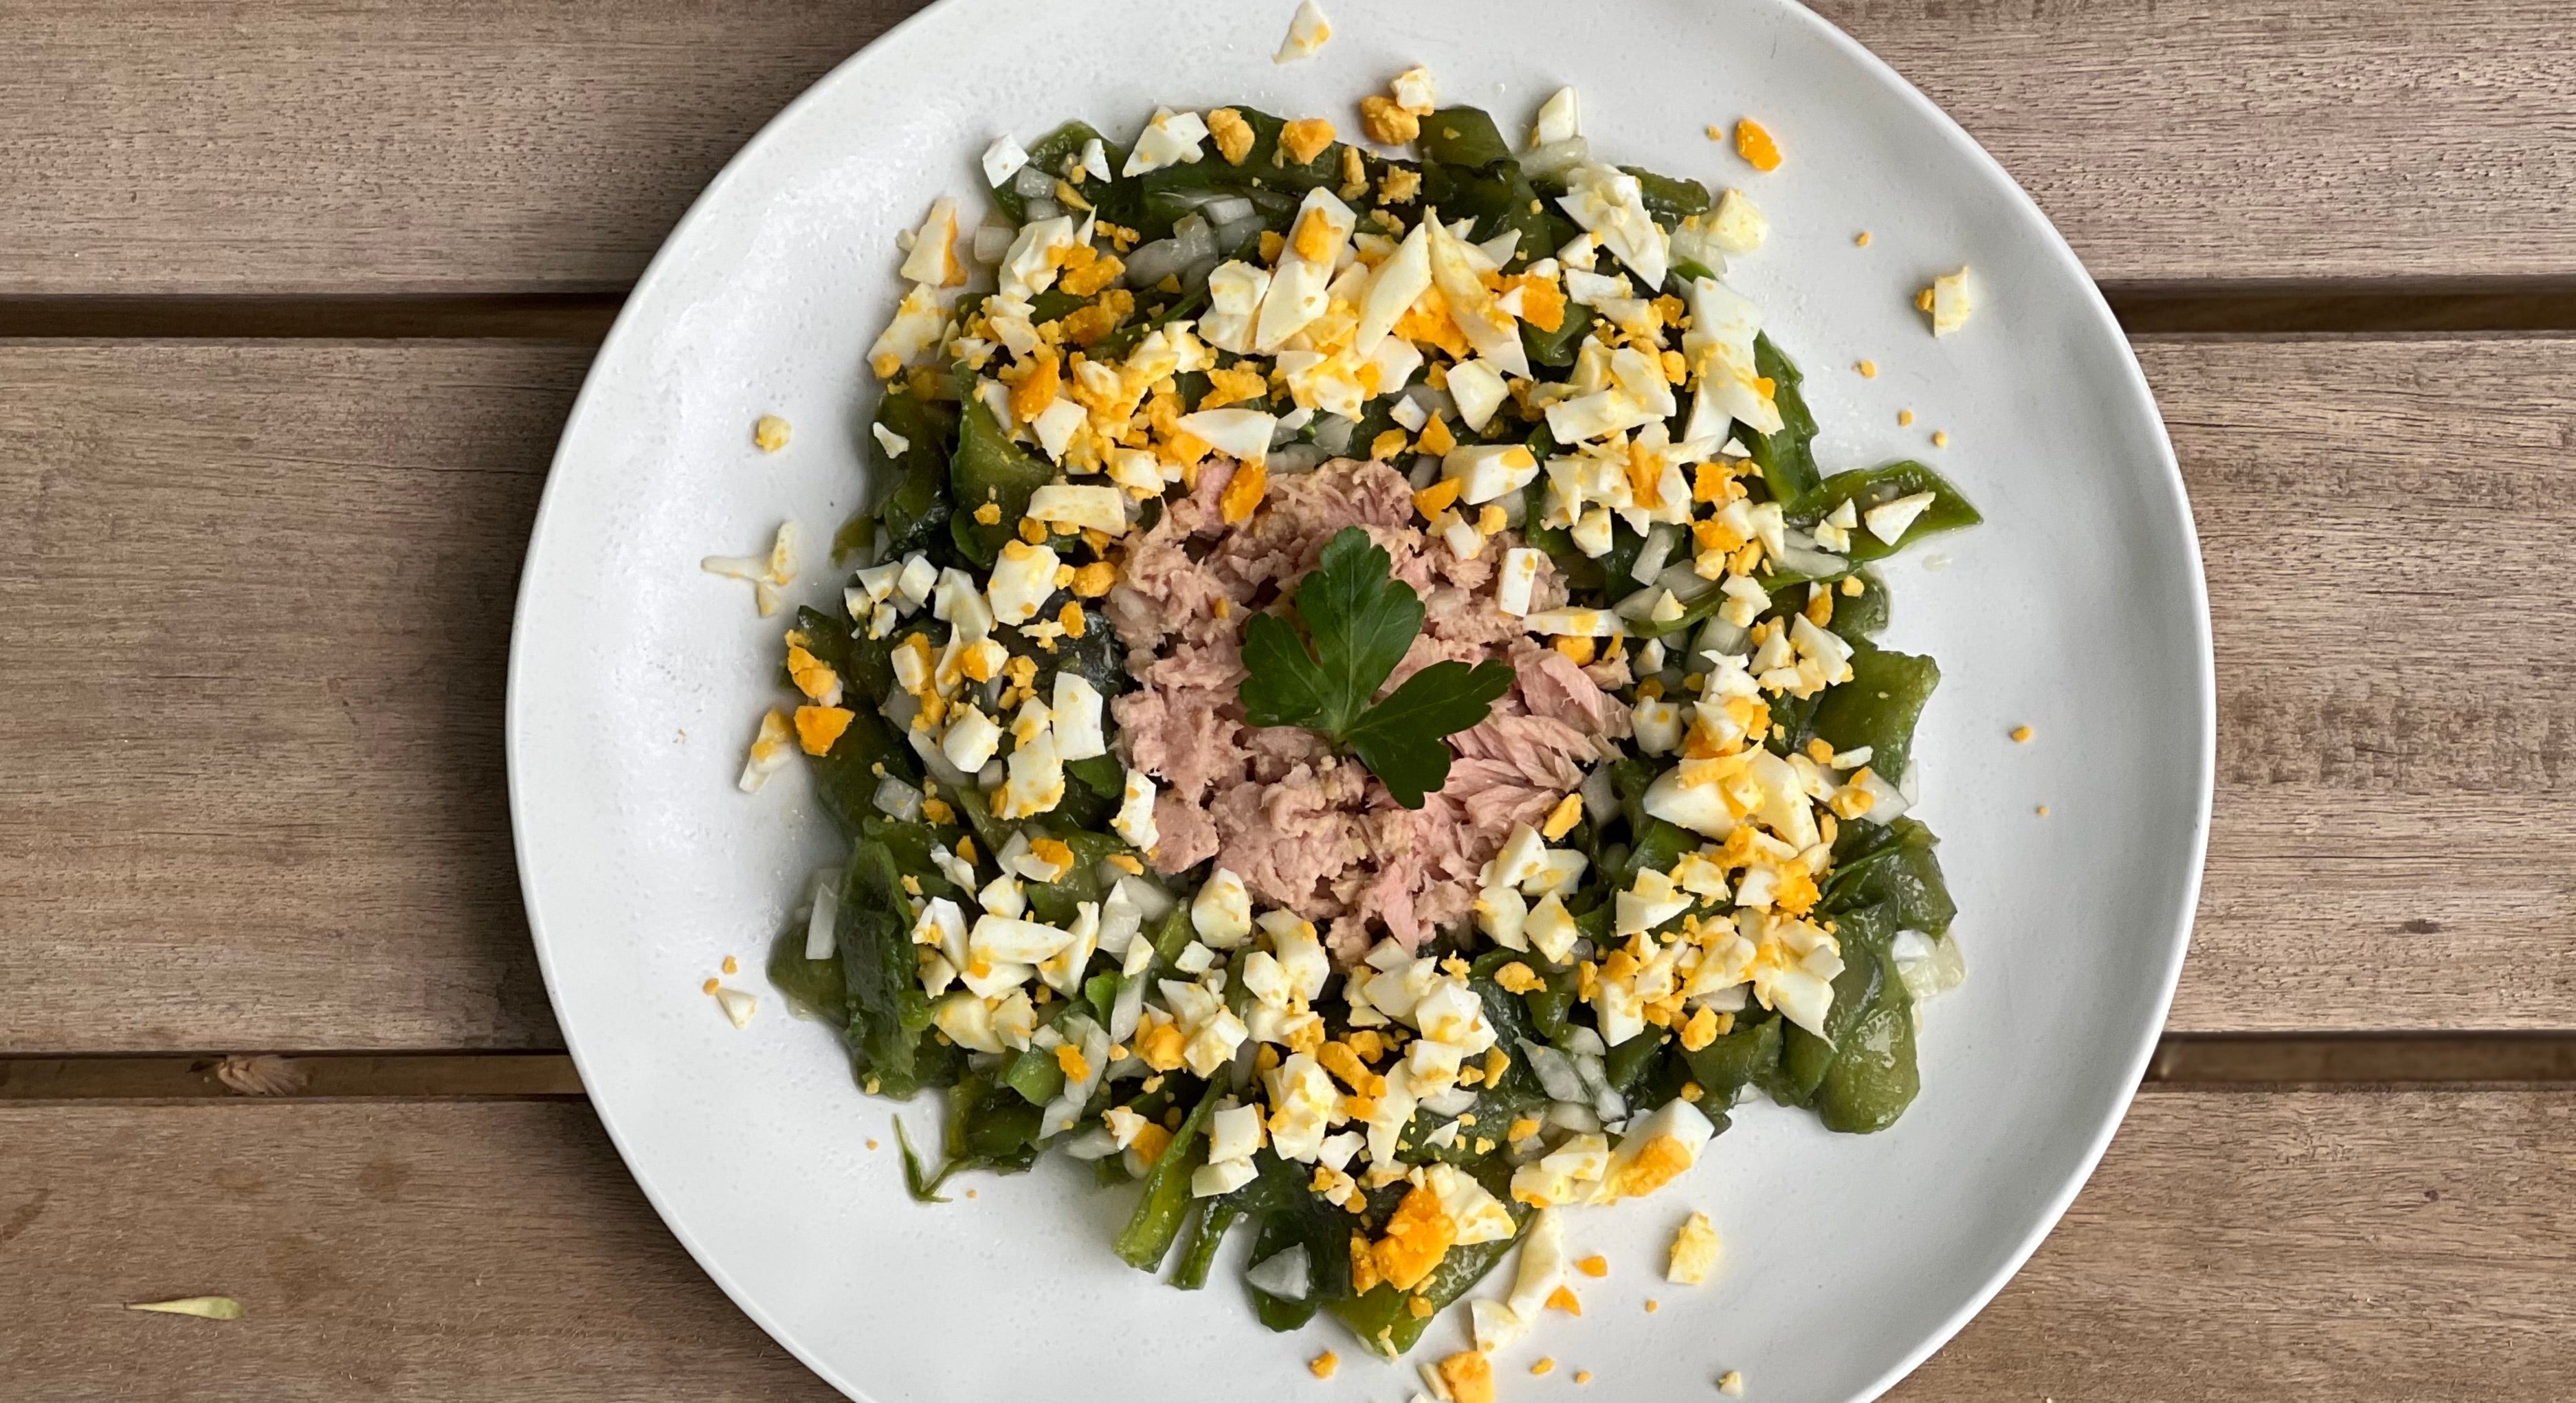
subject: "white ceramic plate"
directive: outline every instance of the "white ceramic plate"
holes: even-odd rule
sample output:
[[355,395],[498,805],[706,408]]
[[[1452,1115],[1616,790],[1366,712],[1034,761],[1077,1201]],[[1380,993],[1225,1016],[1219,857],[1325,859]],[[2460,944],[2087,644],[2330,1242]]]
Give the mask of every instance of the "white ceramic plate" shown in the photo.
[[[862,498],[863,353],[898,295],[894,238],[938,192],[979,193],[974,155],[1001,130],[1030,140],[1072,115],[1128,135],[1153,108],[1238,101],[1355,126],[1355,101],[1415,61],[1435,69],[1447,101],[1485,104],[1513,131],[1558,84],[1577,84],[1596,153],[1752,192],[1773,223],[1769,246],[1732,273],[1806,372],[1827,471],[1917,454],[1953,476],[1989,520],[1891,568],[1897,646],[1935,653],[1946,673],[1919,744],[1971,979],[1926,1010],[1920,1101],[1888,1133],[1835,1137],[1805,1114],[1752,1106],[1686,1181],[1650,1200],[1577,1215],[1573,1239],[1615,1263],[1577,1321],[1558,1315],[1500,1361],[1507,1398],[1567,1393],[1580,1366],[1594,1400],[1700,1398],[1727,1368],[1779,1403],[1867,1399],[1919,1362],[1994,1293],[2061,1213],[2113,1132],[2152,1049],[2185,947],[2210,799],[2214,688],[2196,544],[2172,454],[2131,353],[2072,253],[2008,176],[1924,98],[1820,19],[1778,0],[1627,0],[1601,7],[1478,0],[1331,1],[1337,35],[1316,61],[1272,64],[1291,6],[950,0],[892,31],[797,100],[714,181],[653,263],[601,352],[565,432],[524,573],[508,697],[512,794],[525,899],[559,1019],[602,1119],[654,1204],[709,1273],[764,1327],[839,1388],[867,1400],[1401,1398],[1415,1383],[1323,1323],[1284,1337],[1260,1329],[1223,1264],[1209,1290],[1184,1295],[1117,1263],[1108,1245],[1130,1204],[1059,1161],[939,1208],[913,1205],[901,1189],[886,1104],[858,1094],[833,1036],[791,1016],[757,976],[769,939],[834,841],[796,766],[751,798],[733,787],[756,717],[773,701],[779,625],[755,619],[748,587],[699,572],[701,555],[759,551],[782,518],[804,528],[811,599],[838,598],[819,546]],[[1690,1207],[1708,1210],[1728,1243],[1722,1274],[1697,1290],[1659,1281],[1670,1231]],[[1965,331],[1935,342],[1910,304],[1915,288],[1964,262],[1978,270],[1984,305]],[[1702,132],[1751,113],[1777,133],[1787,163],[1761,176]],[[698,988],[731,953],[763,1004],[739,1032]],[[774,411],[795,425],[790,449],[764,458],[748,442],[753,418]],[[1302,1367],[1327,1346],[1354,1362],[1327,1388]],[[1416,1356],[1445,1354],[1464,1327],[1442,1321]],[[1540,1352],[1563,1366],[1545,1382],[1524,1373]]]

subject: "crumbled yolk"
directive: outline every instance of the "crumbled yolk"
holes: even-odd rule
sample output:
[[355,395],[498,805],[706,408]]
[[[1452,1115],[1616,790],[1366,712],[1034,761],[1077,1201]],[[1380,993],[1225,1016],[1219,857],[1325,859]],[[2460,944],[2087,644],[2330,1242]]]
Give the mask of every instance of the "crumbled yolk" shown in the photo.
[[1456,1240],[1457,1228],[1434,1193],[1424,1185],[1416,1185],[1407,1193],[1388,1222],[1383,1236],[1373,1245],[1372,1256],[1379,1275],[1398,1290],[1409,1292],[1430,1275]]
[[1872,242],[1872,235],[1868,230],[1858,231],[1855,237],[1855,245],[1859,247],[1866,247]]
[[1407,1298],[1407,1312],[1415,1318],[1426,1319],[1436,1312],[1436,1308],[1428,1297],[1417,1293]]
[[1512,1122],[1506,1132],[1508,1140],[1517,1141],[1536,1135],[1542,1127],[1540,1121],[1532,1117],[1523,1117]]
[[[1418,512],[1426,519],[1434,517],[1454,504],[1463,486],[1463,480],[1456,478],[1444,478],[1413,494],[1414,503]],[[1425,438],[1427,443],[1430,427],[1436,427],[1439,421],[1435,419],[1426,427]]]
[[1418,447],[1422,453],[1437,456],[1444,456],[1457,446],[1457,441],[1443,419],[1435,415],[1427,421],[1418,438]]
[[1437,1373],[1457,1403],[1494,1403],[1495,1391],[1490,1360],[1482,1351],[1465,1350],[1442,1359],[1437,1366]]
[[1207,372],[1210,385],[1208,393],[1200,400],[1198,407],[1201,411],[1237,403],[1265,399],[1268,393],[1266,381],[1258,371],[1238,367],[1213,369]]
[[1605,1277],[1609,1269],[1606,1258],[1598,1253],[1578,1260],[1574,1264],[1577,1270],[1587,1276],[1595,1278]]
[[1055,1051],[1055,1060],[1062,1073],[1070,1080],[1078,1082],[1087,1079],[1090,1073],[1090,1064],[1078,1048],[1069,1043],[1058,1045]]
[[1535,1376],[1543,1376],[1553,1371],[1556,1362],[1550,1357],[1541,1357],[1530,1366],[1530,1373]]
[[1909,409],[1902,409],[1898,412],[1897,419],[1899,426],[1910,426],[1914,421],[1914,413]]
[[1116,582],[1116,567],[1107,562],[1094,562],[1076,568],[1071,585],[1072,593],[1081,598],[1098,598],[1107,595]]
[[1585,1385],[1592,1381],[1594,1374],[1588,1370],[1577,1370],[1573,1377],[1575,1383],[1579,1385]]
[[1382,145],[1407,145],[1419,138],[1419,119],[1415,114],[1407,112],[1390,97],[1383,95],[1371,95],[1361,99],[1360,106],[1363,130],[1370,140]]
[[1568,1287],[1560,1285],[1553,1290],[1544,1303],[1546,1308],[1555,1309],[1579,1317],[1582,1313],[1579,1300]]
[[1864,378],[1875,378],[1877,374],[1877,368],[1873,360],[1863,359],[1856,364],[1856,371]]
[[1562,839],[1580,821],[1583,813],[1583,804],[1579,794],[1567,793],[1552,809],[1542,825],[1542,833],[1550,842]]
[[1219,154],[1229,165],[1240,166],[1248,156],[1257,138],[1249,123],[1233,108],[1221,108],[1208,113],[1206,122]]
[[1768,172],[1776,170],[1781,163],[1781,155],[1773,137],[1761,124],[1749,118],[1739,119],[1735,129],[1735,144],[1739,156],[1759,171]]
[[1305,118],[1287,123],[1282,129],[1278,145],[1289,161],[1299,165],[1309,164],[1334,140],[1335,130],[1331,121],[1321,118]]
[[854,720],[855,713],[848,709],[837,707],[801,706],[794,713],[794,722],[802,748],[808,755],[819,756],[827,755],[842,734]]
[[1623,1197],[1647,1195],[1690,1168],[1691,1156],[1675,1136],[1661,1135],[1648,1142],[1606,1189],[1613,1195]]
[[721,986],[720,980],[711,976],[702,985],[702,993],[713,995]]
[[1699,1051],[1710,1045],[1718,1037],[1716,1013],[1703,1006],[1695,1011],[1683,1025],[1679,1034],[1680,1042],[1685,1051]]
[[2021,725],[2014,728],[2009,734],[2010,738],[2017,743],[2027,743],[2032,739],[2035,733],[2032,727],[2025,725]]
[[1936,431],[1930,436],[1934,447],[1946,447],[1949,443],[1949,435],[1944,431]]
[[1389,461],[1404,451],[1411,440],[1402,428],[1390,428],[1375,438],[1370,445],[1369,456],[1372,461]]
[[989,501],[976,508],[972,515],[979,524],[992,525],[999,523],[1001,514],[998,504]]
[[776,415],[763,415],[755,423],[753,433],[754,444],[762,453],[774,453],[784,448],[789,442],[791,430],[788,421]]
[[1168,1148],[1172,1139],[1171,1133],[1162,1126],[1148,1122],[1140,1126],[1129,1147],[1145,1167],[1150,1167],[1161,1158]]
[[1596,639],[1586,636],[1568,636],[1555,638],[1552,642],[1553,648],[1573,661],[1579,666],[1588,664],[1593,660],[1597,647]]
[[1249,518],[1265,496],[1268,484],[1266,467],[1261,461],[1253,461],[1239,466],[1220,494],[1219,501],[1221,519],[1226,525],[1239,524]]
[[1312,1375],[1319,1379],[1331,1379],[1338,1370],[1339,1358],[1335,1352],[1327,1350],[1310,1361],[1308,1367]]

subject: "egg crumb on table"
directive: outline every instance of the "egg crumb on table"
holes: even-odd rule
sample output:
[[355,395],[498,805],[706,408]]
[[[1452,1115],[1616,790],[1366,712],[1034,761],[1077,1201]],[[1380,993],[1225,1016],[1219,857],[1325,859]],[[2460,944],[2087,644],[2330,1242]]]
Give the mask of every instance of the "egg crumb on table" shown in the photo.
[[1339,1368],[1339,1357],[1335,1351],[1326,1350],[1313,1358],[1309,1363],[1309,1369],[1313,1376],[1319,1379],[1331,1379]]
[[753,431],[753,439],[756,447],[763,453],[775,453],[788,445],[791,430],[788,421],[776,415],[763,415],[756,420]]
[[1741,1372],[1730,1370],[1719,1378],[1717,1386],[1720,1392],[1729,1397],[1742,1397],[1745,1386]]

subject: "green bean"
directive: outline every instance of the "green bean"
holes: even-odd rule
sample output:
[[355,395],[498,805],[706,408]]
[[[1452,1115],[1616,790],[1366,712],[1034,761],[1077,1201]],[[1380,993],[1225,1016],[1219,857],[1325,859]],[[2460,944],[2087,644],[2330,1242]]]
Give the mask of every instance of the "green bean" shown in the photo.
[[906,442],[902,454],[889,453],[884,441],[872,435],[868,450],[887,487],[876,507],[876,517],[883,527],[887,559],[929,546],[950,517],[954,504],[949,492],[949,466],[957,433],[957,411],[954,405],[920,398],[898,385],[882,397],[874,423]]
[[1209,1202],[1198,1219],[1192,1238],[1171,1278],[1170,1284],[1180,1290],[1196,1290],[1203,1288],[1212,1262],[1228,1231],[1242,1214],[1242,1209],[1234,1203],[1220,1199]]
[[1886,651],[1862,641],[1856,644],[1849,662],[1853,677],[1824,691],[1808,724],[1813,733],[1841,752],[1867,746],[1872,752],[1870,768],[1890,784],[1901,782],[1910,761],[1910,747],[1920,714],[1940,681],[1940,668],[1931,657]]
[[[990,567],[1003,543],[1014,538],[1034,490],[1052,480],[1053,470],[1012,441],[982,402],[970,399],[963,407],[957,447],[951,463],[951,488],[956,507],[948,522],[956,545],[973,563]],[[992,523],[977,521],[974,515],[989,503],[999,510]]]
[[1706,187],[1695,181],[1665,176],[1641,167],[1629,166],[1619,168],[1639,181],[1642,202],[1651,217],[1659,224],[1669,229],[1686,217],[1703,213],[1711,208],[1712,200]]
[[1812,441],[1819,429],[1802,396],[1803,376],[1793,361],[1764,335],[1757,335],[1755,345],[1756,373],[1774,381],[1773,400],[1783,422],[1780,431],[1766,435],[1738,426],[1773,499],[1794,513],[1816,491],[1821,478],[1812,453]]
[[1981,524],[1982,517],[1954,486],[1930,467],[1912,460],[1903,460],[1868,469],[1840,473],[1823,481],[1799,501],[1792,513],[1801,520],[1816,521],[1848,500],[1863,517],[1872,507],[1902,497],[1929,492],[1933,499],[1894,543],[1884,541],[1864,526],[1852,530],[1847,558],[1854,564],[1885,558],[1931,535]]
[[1920,1089],[1911,998],[1890,954],[1882,950],[1874,956],[1880,967],[1879,994],[1839,1039],[1836,1056],[1818,1091],[1815,1110],[1828,1129],[1848,1133],[1872,1133],[1896,1122]]
[[1418,148],[1426,160],[1460,167],[1479,168],[1510,160],[1511,151],[1488,112],[1468,105],[1438,109],[1422,120]]
[[1158,1270],[1182,1226],[1191,1203],[1189,1178],[1204,1158],[1199,1142],[1219,1096],[1218,1088],[1210,1086],[1145,1177],[1142,1195],[1128,1225],[1117,1238],[1116,1250],[1121,1259],[1141,1270]]
[[1713,1097],[1731,1106],[1746,1085],[1756,1083],[1767,1073],[1776,1071],[1780,1054],[1782,1019],[1776,1014],[1749,1009],[1738,1015],[1734,1028],[1701,1049],[1684,1053],[1694,1079]]

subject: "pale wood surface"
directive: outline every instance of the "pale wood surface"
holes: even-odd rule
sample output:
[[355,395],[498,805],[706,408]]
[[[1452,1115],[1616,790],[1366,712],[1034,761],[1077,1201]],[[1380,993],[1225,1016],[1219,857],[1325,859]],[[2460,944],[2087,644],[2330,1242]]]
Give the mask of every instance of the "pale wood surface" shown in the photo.
[[[658,1224],[581,1103],[227,1105],[0,1109],[11,1172],[0,1186],[0,1300],[11,1302],[11,1328],[0,1332],[0,1379],[34,1383],[44,1399],[348,1399],[824,1398],[831,1395],[726,1302]],[[2561,1398],[2576,1351],[2576,1092],[2448,1093],[2147,1093],[2064,1223],[1996,1302],[1893,1396],[1899,1400],[2117,1398],[2126,1403],[2271,1403],[2287,1397],[2519,1402]],[[114,1303],[203,1292],[238,1296],[246,1318],[229,1324],[117,1312]],[[1594,1368],[1615,1398],[1616,1362],[1568,1360]]]
[[[706,179],[784,101],[913,6],[906,1],[478,0],[428,6],[385,0],[329,6],[276,0],[0,0],[0,33],[11,37],[12,79],[0,94],[0,293],[595,289],[629,282]],[[2328,13],[2298,0],[1827,0],[1818,7],[1944,105],[2026,185],[2105,281],[2576,275],[2576,231],[2562,215],[2576,179],[2576,28],[2547,0],[2466,0],[2447,6],[2352,0]]]
[[525,929],[510,842],[501,741],[506,643],[519,564],[550,450],[587,356],[567,348],[488,343],[0,346],[0,540],[0,774],[0,1051],[559,1046]]
[[[499,742],[504,652],[515,573],[544,466],[586,352],[509,342],[0,346],[0,528],[29,545],[0,574],[0,801],[0,942],[0,1052],[557,1046],[516,898]],[[2576,519],[2576,481],[2565,472],[2576,341],[2151,342],[2142,349],[2182,455],[2206,547],[2221,681],[2220,785],[2206,893],[2172,1027],[2183,1031],[2576,1027],[2576,843],[2562,822],[2576,646],[2576,582],[2559,565]]]
[[2152,342],[2139,347],[2192,493],[2210,592],[2219,687],[2218,786],[2204,894],[2172,1025],[2180,1029],[2567,1027],[2576,1023],[2576,839],[2560,816],[2576,777],[2567,752],[2576,724],[2576,582],[2564,566],[2576,505],[2569,450],[2576,434],[2576,343],[2559,339]]

